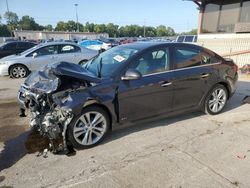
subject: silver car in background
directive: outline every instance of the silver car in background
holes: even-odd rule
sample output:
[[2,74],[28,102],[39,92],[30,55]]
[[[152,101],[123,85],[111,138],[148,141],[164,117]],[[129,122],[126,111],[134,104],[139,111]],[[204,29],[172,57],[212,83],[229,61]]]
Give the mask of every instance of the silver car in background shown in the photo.
[[31,72],[39,69],[47,64],[52,63],[59,62],[63,61],[78,64],[82,64],[97,55],[98,55],[98,51],[93,50],[85,48],[77,44],[72,43],[68,42],[51,42],[49,43],[41,44],[27,50],[19,54],[15,55],[8,56],[4,58],[0,59],[0,76],[9,75],[14,78],[22,78],[27,76]]

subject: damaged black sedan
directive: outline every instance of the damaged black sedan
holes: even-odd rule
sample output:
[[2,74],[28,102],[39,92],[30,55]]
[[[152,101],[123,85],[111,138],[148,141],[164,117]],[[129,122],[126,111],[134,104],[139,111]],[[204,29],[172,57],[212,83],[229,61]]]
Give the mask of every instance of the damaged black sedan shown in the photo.
[[200,110],[213,115],[220,113],[225,106],[228,99],[232,96],[236,89],[236,83],[238,78],[237,71],[237,66],[230,60],[226,60],[213,52],[201,47],[189,44],[169,43],[136,43],[119,46],[111,49],[97,56],[82,66],[65,62],[50,64],[40,70],[33,73],[26,79],[25,83],[21,86],[18,97],[21,104],[21,111],[23,116],[25,109],[30,115],[30,125],[39,131],[43,135],[47,136],[52,142],[57,139],[63,138],[64,148],[70,145],[79,149],[91,147],[101,142],[109,131],[117,127],[147,119],[163,117],[181,113],[189,111]]

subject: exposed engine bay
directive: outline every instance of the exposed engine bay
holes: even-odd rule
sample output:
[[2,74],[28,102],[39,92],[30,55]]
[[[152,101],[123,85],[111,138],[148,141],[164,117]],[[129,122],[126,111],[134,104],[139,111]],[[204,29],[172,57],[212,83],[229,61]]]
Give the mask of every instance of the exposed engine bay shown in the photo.
[[[67,154],[69,143],[67,143],[66,135],[67,127],[74,116],[71,109],[62,105],[71,100],[70,94],[79,90],[83,90],[99,82],[99,79],[92,75],[83,68],[74,64],[63,62],[52,64],[46,66],[41,70],[32,73],[21,87],[19,91],[18,98],[21,104],[20,111],[21,112],[20,116],[24,118],[26,111],[30,118],[30,126],[40,132],[40,134],[49,138],[50,142],[50,150],[54,152],[63,151]],[[62,144],[56,147],[53,142],[57,140],[62,140]]]

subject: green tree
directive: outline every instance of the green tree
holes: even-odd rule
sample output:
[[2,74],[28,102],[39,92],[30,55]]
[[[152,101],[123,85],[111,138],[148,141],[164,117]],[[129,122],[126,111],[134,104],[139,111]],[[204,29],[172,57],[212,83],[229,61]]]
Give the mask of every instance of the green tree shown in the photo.
[[145,35],[147,36],[145,37],[155,37],[157,32],[156,29],[157,28],[147,26],[145,29],[146,31]]
[[35,22],[34,18],[28,16],[28,15],[24,15],[26,16],[23,16],[19,22],[19,28],[25,30],[40,30],[44,29],[44,27],[39,25],[39,24]]
[[118,30],[119,26],[117,25],[112,24],[114,23],[110,23],[106,25],[106,31],[109,35],[111,37],[116,37],[118,34]]
[[11,11],[7,12],[4,14],[4,17],[8,25],[17,26],[18,24],[18,19],[19,21],[17,14],[13,12],[9,12]]
[[96,24],[94,27],[94,32],[97,33],[105,33],[106,31],[106,25],[104,24]]
[[159,37],[167,36],[167,30],[166,26],[162,25],[158,25],[160,26],[156,27],[156,35]]
[[3,37],[10,37],[11,35],[11,33],[8,27],[6,26],[8,25],[0,25],[0,36]]
[[175,36],[176,34],[173,28],[169,27],[167,27],[167,36]]
[[49,25],[44,26],[44,29],[48,31],[52,31],[53,30],[53,26],[51,24],[47,24]]
[[0,14],[0,25],[2,22],[2,16]]
[[94,32],[94,30],[95,24],[93,23],[86,22],[84,29],[85,32]]
[[67,31],[67,24],[65,22],[61,21],[59,21],[56,26],[55,29],[57,31]]

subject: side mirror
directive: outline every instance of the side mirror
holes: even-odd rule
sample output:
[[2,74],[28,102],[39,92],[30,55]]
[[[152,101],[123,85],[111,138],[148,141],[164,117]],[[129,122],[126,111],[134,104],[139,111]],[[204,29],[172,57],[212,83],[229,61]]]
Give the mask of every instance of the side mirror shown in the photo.
[[35,58],[39,55],[35,52],[35,53],[32,54],[32,57]]
[[120,78],[123,80],[136,80],[141,78],[142,76],[140,72],[134,69],[128,69],[125,74],[125,75]]

